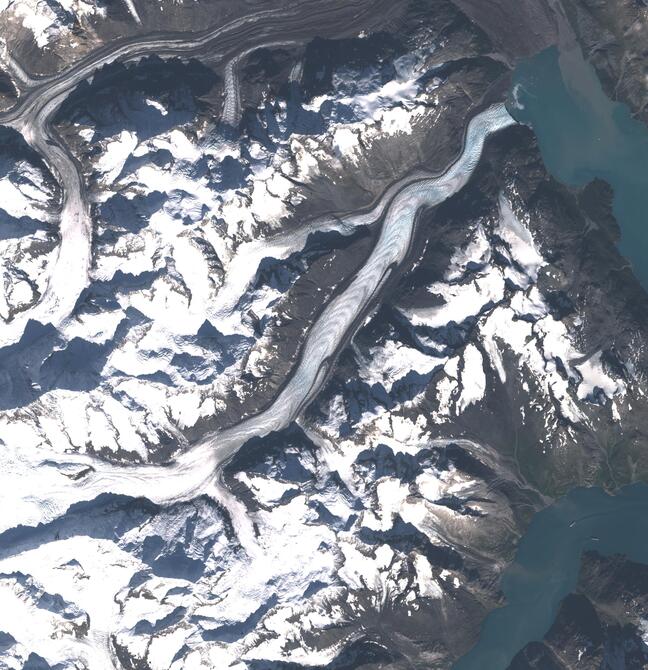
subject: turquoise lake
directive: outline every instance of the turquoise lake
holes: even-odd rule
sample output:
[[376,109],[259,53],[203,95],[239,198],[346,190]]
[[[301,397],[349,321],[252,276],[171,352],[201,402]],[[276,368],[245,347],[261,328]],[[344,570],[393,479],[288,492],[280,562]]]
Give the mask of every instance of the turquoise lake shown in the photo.
[[[607,181],[614,190],[613,210],[621,229],[620,252],[631,262],[634,272],[644,287],[648,288],[648,264],[643,260],[648,254],[648,127],[634,119],[626,106],[612,101],[606,96],[594,70],[576,49],[564,52],[551,48],[517,66],[513,79],[511,113],[521,122],[530,125],[535,133],[545,165],[554,178],[569,186],[580,187],[597,177]],[[506,605],[486,617],[477,645],[454,665],[454,670],[506,670],[516,653],[531,641],[541,640],[555,619],[560,602],[576,586],[582,551],[594,549],[605,555],[621,553],[636,561],[648,564],[648,485],[638,484],[624,489],[616,496],[608,495],[600,489],[577,489],[536,515],[519,545],[514,562],[503,573],[501,587],[506,599]]]
[[561,600],[576,587],[582,551],[593,549],[604,555],[620,553],[637,562],[648,563],[648,485],[637,484],[622,489],[619,494],[612,496],[597,488],[578,488],[536,515],[519,545],[514,562],[503,573],[501,585],[507,604],[489,614],[483,625],[478,643],[470,652],[455,664],[454,670],[506,670],[516,653],[529,642],[541,639],[553,623]]
[[607,181],[614,190],[614,213],[622,232],[620,251],[632,264],[634,272],[644,287],[648,287],[648,263],[644,262],[648,251],[648,127],[633,118],[628,107],[610,100],[604,92],[594,70],[576,49],[564,53],[553,47],[518,65],[514,74],[511,112],[519,121],[531,125],[537,137],[542,156],[547,168],[556,179],[570,186],[582,186],[597,177]]

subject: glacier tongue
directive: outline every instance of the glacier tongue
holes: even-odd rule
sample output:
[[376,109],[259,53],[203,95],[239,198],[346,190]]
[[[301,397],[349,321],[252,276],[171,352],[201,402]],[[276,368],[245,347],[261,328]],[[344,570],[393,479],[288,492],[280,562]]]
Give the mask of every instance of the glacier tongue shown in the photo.
[[[27,568],[36,588],[57,594],[56,603],[71,601],[80,626],[90,625],[92,638],[100,648],[97,664],[110,645],[136,657],[142,654],[142,631],[147,631],[146,657],[162,668],[180,654],[187,665],[232,662],[237,658],[287,659],[313,662],[315,651],[307,641],[311,632],[339,624],[368,607],[383,609],[391,592],[417,609],[416,598],[440,598],[442,586],[425,557],[411,557],[357,537],[364,526],[341,491],[332,486],[326,468],[316,467],[317,455],[302,465],[304,475],[316,482],[314,489],[297,486],[277,487],[277,481],[247,474],[237,480],[259,503],[251,519],[223,486],[223,468],[247,442],[283,429],[296,417],[306,400],[317,392],[341,342],[378,293],[389,273],[402,262],[409,248],[418,209],[443,201],[464,185],[477,164],[487,134],[514,123],[502,105],[488,109],[470,122],[462,155],[441,177],[425,178],[405,186],[385,204],[385,219],[372,254],[350,282],[325,308],[309,331],[300,362],[269,409],[231,428],[213,434],[163,466],[110,464],[61,445],[58,455],[29,437],[28,427],[15,421],[6,422],[11,441],[21,440],[21,452],[3,451],[2,481],[14,510],[4,527],[4,537],[20,526],[27,545],[7,549],[0,570],[13,575],[19,563]],[[85,501],[118,506],[143,497],[160,508],[137,532],[152,534],[135,538],[128,531],[119,539],[98,537],[79,542],[86,532],[73,526],[77,508]],[[386,532],[398,517],[429,534],[426,504],[408,502],[408,488],[393,479],[379,480],[363,494],[378,499],[378,522],[372,513],[367,516],[368,530]],[[194,554],[191,546],[179,548],[174,524],[196,527],[186,516],[196,515],[196,501],[221,515],[222,550],[216,553],[211,525],[208,554]],[[26,638],[27,632],[14,622],[12,635],[49,662],[58,663],[75,654],[95,662],[84,636],[76,643],[55,633],[51,642]],[[101,576],[115,570],[114,582],[124,584],[116,597],[121,607],[97,613],[105,583]],[[47,543],[29,547],[29,537],[40,533],[50,527],[58,539],[56,560],[42,561]],[[43,625],[62,632],[69,615],[58,605]],[[124,370],[138,362],[123,355],[118,359],[108,356],[105,364]],[[316,651],[324,662],[339,652],[338,644]],[[193,631],[180,625],[190,615],[203,623]],[[107,559],[98,565],[85,557],[100,551]],[[296,635],[304,641],[288,652],[285,644]],[[216,582],[223,596],[218,603],[210,603]],[[233,528],[241,545],[233,545],[225,539]],[[149,615],[141,607],[145,596],[155,606]],[[147,314],[148,320],[163,321],[164,314]],[[305,623],[295,632],[294,620],[300,615]],[[26,588],[12,576],[14,591]],[[183,576],[164,582],[179,569]],[[439,491],[427,479],[425,490]],[[97,331],[97,348],[106,339]],[[314,595],[307,597],[314,584],[320,585]],[[190,653],[180,653],[190,639]],[[207,540],[202,534],[195,549]]]
[[[0,62],[16,89],[16,106],[2,114],[11,151],[0,150],[0,324],[0,486],[5,504],[0,538],[0,666],[13,668],[185,670],[352,667],[363,654],[382,666],[450,667],[460,645],[453,636],[502,602],[496,588],[506,548],[513,547],[530,511],[547,504],[517,454],[531,442],[540,477],[571,468],[574,443],[585,434],[616,435],[642,388],[643,376],[602,342],[585,341],[582,315],[563,291],[565,270],[531,203],[537,200],[531,181],[546,178],[543,167],[522,165],[508,151],[526,132],[495,99],[502,63],[482,49],[488,42],[452,4],[435,13],[414,3],[400,18],[388,3],[355,12],[348,39],[304,43],[296,37],[301,5],[250,13],[221,27],[183,35],[148,30],[152,15],[189,17],[189,4],[121,2],[104,6],[134,31],[111,49],[92,51],[56,75],[32,76],[7,49],[0,50]],[[4,26],[18,25],[55,57],[100,42],[103,5],[77,0],[42,3],[20,0],[0,10]],[[406,36],[363,30],[381,7]],[[314,1],[305,10],[325,23],[336,8]]]

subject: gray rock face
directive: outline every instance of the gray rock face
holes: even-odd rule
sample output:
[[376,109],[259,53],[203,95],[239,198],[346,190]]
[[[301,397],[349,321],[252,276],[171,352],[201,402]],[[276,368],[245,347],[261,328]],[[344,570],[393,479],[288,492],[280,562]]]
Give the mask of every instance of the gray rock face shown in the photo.
[[[534,513],[572,486],[599,484],[612,488],[646,476],[646,296],[616,249],[618,230],[605,183],[569,190],[547,175],[531,131],[515,122],[505,104],[514,61],[565,37],[564,26],[587,3],[519,3],[428,0],[412,2],[256,3],[20,0],[0,10],[5,46],[0,56],[0,245],[0,482],[5,510],[0,529],[0,667],[73,669],[448,668],[476,642],[484,616],[503,602],[497,581]],[[602,660],[615,643],[642,659],[639,618],[624,628],[601,615],[611,596],[594,592],[605,569],[589,556],[581,592],[567,600],[547,640],[520,652],[518,667],[570,667],[555,649],[577,654],[585,634],[592,640],[591,662]]]
[[594,0],[588,0],[584,2],[565,2],[564,6],[579,44],[587,58],[595,67],[608,96],[612,99],[628,104],[634,114],[645,123],[648,119],[647,111],[648,91],[643,63],[647,32],[645,4],[641,1],[619,0],[611,3]]
[[645,627],[648,570],[645,565],[634,563],[621,556],[603,557],[595,552],[588,552],[583,556],[577,592],[564,599],[556,620],[542,642],[530,644],[518,654],[510,666],[511,670],[522,670],[528,668],[555,668],[559,670],[578,667],[587,668],[643,668],[648,661],[648,646],[645,641]]

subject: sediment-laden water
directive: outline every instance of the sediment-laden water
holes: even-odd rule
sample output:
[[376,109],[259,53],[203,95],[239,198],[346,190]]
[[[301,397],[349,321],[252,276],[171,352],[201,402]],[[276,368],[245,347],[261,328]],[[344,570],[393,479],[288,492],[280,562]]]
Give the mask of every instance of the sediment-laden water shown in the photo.
[[609,495],[599,488],[578,488],[535,516],[528,530],[520,542],[514,562],[503,573],[501,585],[507,604],[491,613],[485,620],[478,643],[470,652],[456,663],[453,670],[505,670],[515,655],[529,642],[542,639],[555,619],[561,600],[576,587],[582,552],[593,549],[603,555],[620,553],[637,562],[648,563],[648,485],[636,484],[623,489],[616,495]]
[[536,134],[544,162],[554,177],[569,186],[583,186],[596,177],[608,182],[614,190],[614,213],[621,229],[620,251],[631,261],[634,272],[644,287],[648,287],[648,265],[645,261],[648,250],[648,127],[633,118],[627,106],[610,100],[606,95],[594,70],[584,59],[576,47],[565,52],[553,47],[518,65],[514,75],[511,112],[521,122],[530,124]]

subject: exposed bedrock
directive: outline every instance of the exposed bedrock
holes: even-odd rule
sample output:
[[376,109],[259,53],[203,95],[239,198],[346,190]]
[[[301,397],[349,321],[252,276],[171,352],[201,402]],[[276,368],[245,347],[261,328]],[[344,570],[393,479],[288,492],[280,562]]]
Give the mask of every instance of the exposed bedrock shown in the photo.
[[528,670],[532,668],[552,670],[567,670],[576,667],[590,669],[623,667],[642,669],[648,661],[648,646],[645,641],[646,617],[648,613],[648,567],[631,561],[620,555],[605,557],[593,550],[583,554],[576,592],[564,598],[554,622],[542,641],[531,643],[518,653],[508,670]]
[[556,21],[548,0],[521,0],[512,7],[507,0],[452,0],[465,14],[489,36],[498,52],[503,54],[511,60],[532,55],[555,43],[558,37]]

